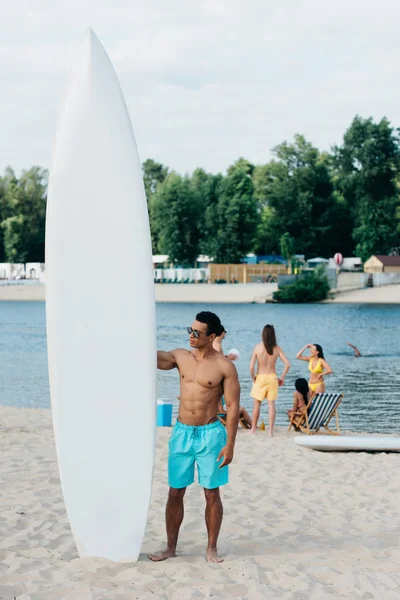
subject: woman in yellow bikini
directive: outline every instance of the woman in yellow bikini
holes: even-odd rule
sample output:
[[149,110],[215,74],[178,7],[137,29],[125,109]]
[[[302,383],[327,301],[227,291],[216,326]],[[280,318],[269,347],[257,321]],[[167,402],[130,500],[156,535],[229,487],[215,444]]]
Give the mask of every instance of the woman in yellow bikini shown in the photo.
[[[309,384],[310,391],[313,393],[324,393],[326,389],[324,380],[324,376],[332,374],[332,370],[328,363],[325,360],[322,348],[319,344],[308,344],[297,353],[296,358],[303,361],[307,361],[309,364],[310,375]],[[309,357],[303,356],[303,352],[308,348],[310,348],[310,353]]]

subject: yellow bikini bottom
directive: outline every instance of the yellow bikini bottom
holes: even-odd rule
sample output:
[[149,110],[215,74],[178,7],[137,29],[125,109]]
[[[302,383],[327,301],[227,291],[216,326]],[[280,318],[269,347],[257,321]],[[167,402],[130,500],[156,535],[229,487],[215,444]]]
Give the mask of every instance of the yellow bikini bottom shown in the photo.
[[321,381],[319,382],[313,383],[309,382],[309,384],[308,384],[311,391],[315,392],[317,390],[318,386],[324,383],[325,382]]

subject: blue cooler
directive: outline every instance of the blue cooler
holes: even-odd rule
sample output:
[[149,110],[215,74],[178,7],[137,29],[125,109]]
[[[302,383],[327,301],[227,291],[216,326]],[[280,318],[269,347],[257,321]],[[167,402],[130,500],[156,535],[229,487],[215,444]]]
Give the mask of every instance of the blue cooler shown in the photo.
[[157,426],[164,426],[171,427],[172,423],[172,403],[165,402],[161,401],[157,401]]

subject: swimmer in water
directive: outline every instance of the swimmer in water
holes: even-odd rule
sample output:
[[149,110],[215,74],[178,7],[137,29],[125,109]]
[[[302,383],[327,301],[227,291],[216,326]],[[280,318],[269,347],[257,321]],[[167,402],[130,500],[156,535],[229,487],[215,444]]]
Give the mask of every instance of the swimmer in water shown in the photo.
[[362,356],[360,352],[357,347],[353,345],[349,342],[347,342],[347,345],[353,349],[354,349],[355,353],[355,357],[360,357]]

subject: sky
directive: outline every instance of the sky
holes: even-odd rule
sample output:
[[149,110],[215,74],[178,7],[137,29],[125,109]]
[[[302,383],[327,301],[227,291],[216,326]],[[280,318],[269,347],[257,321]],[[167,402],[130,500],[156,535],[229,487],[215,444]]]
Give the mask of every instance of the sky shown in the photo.
[[269,161],[274,146],[301,133],[323,151],[340,142],[355,114],[380,120],[385,115],[395,127],[400,127],[400,0],[335,0],[149,0],[0,0],[0,175],[9,164],[17,173],[34,165],[50,168],[52,147],[60,108],[74,55],[88,27],[92,27],[109,54],[121,83],[132,121],[141,160],[151,158],[182,174],[201,167],[212,173],[222,172],[241,156],[258,165]]

